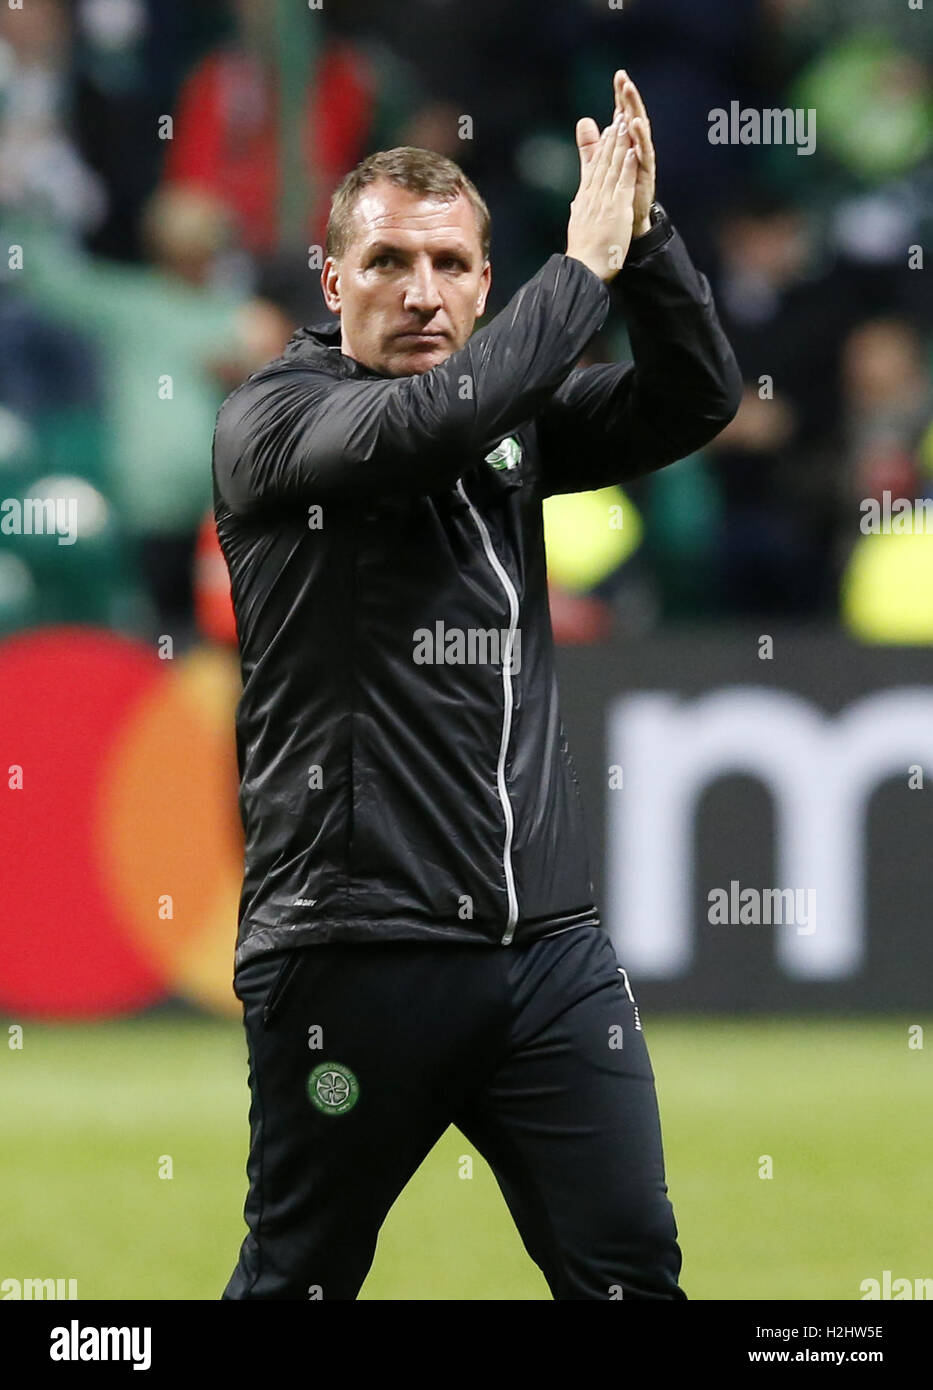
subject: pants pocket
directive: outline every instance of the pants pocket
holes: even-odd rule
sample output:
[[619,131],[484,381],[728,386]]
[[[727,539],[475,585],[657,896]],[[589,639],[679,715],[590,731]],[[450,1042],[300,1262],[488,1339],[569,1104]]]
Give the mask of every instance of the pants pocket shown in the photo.
[[285,958],[271,985],[263,1007],[262,1024],[264,1028],[270,1027],[279,1011],[290,987],[304,967],[308,957],[308,953],[321,947],[292,947],[285,952]]
[[289,948],[265,954],[247,963],[236,972],[234,980],[234,992],[245,1005],[261,1008],[260,1021],[264,1029],[270,1027],[281,1007],[289,989],[304,966],[308,951],[322,948],[305,946]]

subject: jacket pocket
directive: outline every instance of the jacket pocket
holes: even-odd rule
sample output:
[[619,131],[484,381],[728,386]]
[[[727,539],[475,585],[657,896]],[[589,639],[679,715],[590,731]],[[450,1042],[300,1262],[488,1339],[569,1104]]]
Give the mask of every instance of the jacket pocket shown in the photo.
[[293,947],[286,950],[285,957],[273,979],[265,1000],[262,1013],[262,1025],[265,1029],[270,1026],[280,1009],[287,992],[306,961],[308,950],[321,948]]

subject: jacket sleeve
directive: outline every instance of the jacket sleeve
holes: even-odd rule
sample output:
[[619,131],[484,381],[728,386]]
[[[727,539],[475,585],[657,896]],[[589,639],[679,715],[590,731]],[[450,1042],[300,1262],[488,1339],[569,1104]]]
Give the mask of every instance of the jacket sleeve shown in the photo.
[[278,362],[254,375],[226,399],[219,412],[214,434],[213,471],[219,494],[233,512],[243,514],[262,506],[428,493],[446,489],[484,452],[535,414],[570,371],[608,313],[609,292],[602,280],[576,259],[555,253],[485,328],[475,333],[464,347],[427,372],[408,376],[339,380],[299,360]]
[[540,495],[594,490],[636,478],[680,459],[714,438],[737,413],[743,389],[737,360],[717,318],[708,280],[695,268],[676,229],[668,223],[666,238],[658,246],[655,228],[645,236],[653,239],[648,253],[631,255],[612,284],[626,315],[634,362],[591,366],[571,372],[537,417],[541,464]]

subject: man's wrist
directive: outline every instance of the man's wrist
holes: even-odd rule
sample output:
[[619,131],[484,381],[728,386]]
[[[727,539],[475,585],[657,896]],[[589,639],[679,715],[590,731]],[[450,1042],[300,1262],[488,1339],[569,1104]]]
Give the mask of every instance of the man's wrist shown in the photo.
[[653,202],[649,214],[650,225],[644,233],[632,238],[625,264],[639,260],[665,244],[673,234],[673,227],[666,211],[659,202]]

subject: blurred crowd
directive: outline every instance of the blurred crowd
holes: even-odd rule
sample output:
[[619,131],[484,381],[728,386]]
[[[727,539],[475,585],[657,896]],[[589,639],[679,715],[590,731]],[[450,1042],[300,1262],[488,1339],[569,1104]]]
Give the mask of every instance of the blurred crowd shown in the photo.
[[[213,530],[210,467],[212,424],[223,396],[282,347],[297,326],[325,317],[314,248],[323,245],[330,195],[342,176],[370,151],[408,143],[450,154],[476,182],[492,210],[493,315],[554,250],[562,250],[579,168],[573,129],[580,114],[609,120],[613,69],[624,65],[638,83],[650,116],[658,160],[658,195],[710,283],[747,386],[738,417],[713,444],[666,470],[591,499],[554,499],[545,506],[556,635],[569,643],[666,624],[737,619],[839,622],[872,639],[933,641],[932,603],[918,596],[917,574],[933,579],[933,537],[912,537],[910,564],[859,528],[865,498],[933,496],[933,295],[923,261],[933,219],[933,33],[922,9],[866,0],[634,0],[615,10],[601,0],[404,0],[326,0],[317,7],[291,0],[27,0],[0,10],[0,494],[76,498],[79,544],[19,535],[0,518],[0,632],[44,621],[93,621],[144,634],[233,639],[225,573]],[[816,146],[710,143],[710,113],[731,107],[815,111]],[[624,317],[616,307],[587,360],[619,360],[629,356]],[[625,523],[607,536],[610,507]]]

